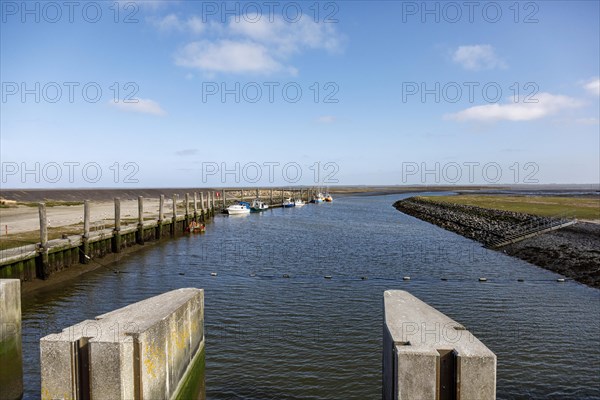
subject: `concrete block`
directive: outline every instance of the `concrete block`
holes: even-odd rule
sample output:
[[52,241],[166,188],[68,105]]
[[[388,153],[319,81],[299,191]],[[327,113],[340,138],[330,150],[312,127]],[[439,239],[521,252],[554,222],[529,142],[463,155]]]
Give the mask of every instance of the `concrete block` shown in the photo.
[[484,400],[496,398],[496,356],[485,345],[458,323],[405,291],[392,290],[384,292],[383,398],[387,400],[396,399],[406,399],[435,400],[439,399]]
[[53,398],[75,399],[89,396],[98,399],[152,399],[156,398],[169,399],[182,389],[188,375],[204,369],[203,359],[201,367],[194,363],[204,352],[204,309],[203,290],[190,288],[171,291],[96,317],[65,329],[61,334],[50,335],[41,339],[42,385],[42,398]]
[[21,332],[21,301],[20,286],[21,284],[19,279],[0,279],[0,399],[12,400],[21,398],[23,391],[22,343]]

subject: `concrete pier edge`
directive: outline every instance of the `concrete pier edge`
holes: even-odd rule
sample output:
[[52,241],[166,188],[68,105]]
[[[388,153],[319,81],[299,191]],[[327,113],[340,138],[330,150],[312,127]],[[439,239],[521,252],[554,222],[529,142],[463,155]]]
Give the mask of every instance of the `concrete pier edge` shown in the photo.
[[154,398],[173,399],[184,394],[186,398],[204,398],[205,341],[204,334],[204,293],[203,289],[183,288],[164,293],[98,316],[93,320],[86,320],[40,339],[41,383],[41,399],[68,398],[92,398],[131,399]]
[[492,400],[496,399],[496,356],[481,342],[463,326],[409,293],[401,290],[389,290],[384,292],[383,352],[382,396],[384,400],[403,400],[408,399],[431,400],[459,399]]

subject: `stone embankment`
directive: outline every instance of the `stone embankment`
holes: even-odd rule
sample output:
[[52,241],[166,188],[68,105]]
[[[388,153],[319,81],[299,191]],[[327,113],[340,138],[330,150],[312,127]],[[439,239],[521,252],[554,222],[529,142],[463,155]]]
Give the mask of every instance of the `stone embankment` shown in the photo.
[[[547,269],[561,274],[593,287],[600,288],[600,225],[580,222],[576,224],[556,231],[550,232],[502,247],[501,251]],[[394,207],[402,212],[479,242],[487,246],[512,236],[534,229],[538,226],[546,226],[555,222],[555,218],[536,216],[528,214],[488,209],[472,206],[438,202],[433,199],[425,199],[418,196],[395,202]]]

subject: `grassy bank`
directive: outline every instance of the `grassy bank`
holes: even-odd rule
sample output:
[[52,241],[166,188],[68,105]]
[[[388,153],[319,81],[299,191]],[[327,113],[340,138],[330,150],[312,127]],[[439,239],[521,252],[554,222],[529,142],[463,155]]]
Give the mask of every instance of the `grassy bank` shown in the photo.
[[[39,243],[40,241],[40,234],[39,230],[32,230],[34,231],[29,231],[6,235],[2,235],[0,238],[0,250],[4,250]],[[83,224],[75,224],[56,227],[48,227],[48,240],[59,239],[64,236],[79,235],[83,235]],[[125,226],[137,223],[137,219],[131,218],[121,219],[122,226]],[[101,225],[103,229],[109,229],[115,227],[112,222]],[[97,229],[94,225],[91,232],[93,232]]]
[[531,196],[479,195],[469,195],[441,196],[430,196],[421,198],[431,201],[473,206],[490,209],[516,212],[548,217],[567,214],[570,217],[585,220],[600,220],[600,199],[596,198],[582,197]]

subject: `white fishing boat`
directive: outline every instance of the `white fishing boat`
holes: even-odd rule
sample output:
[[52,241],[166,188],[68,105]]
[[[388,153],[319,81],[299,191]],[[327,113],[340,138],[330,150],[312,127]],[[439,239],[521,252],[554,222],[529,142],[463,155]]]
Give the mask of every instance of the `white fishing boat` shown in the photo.
[[283,201],[282,206],[285,208],[295,207],[294,199],[293,201],[291,198],[288,198]]
[[228,206],[226,210],[229,215],[249,214],[251,210],[249,204],[245,202],[242,202]]
[[311,203],[322,203],[324,201],[323,194],[319,192],[319,193],[316,194],[311,201]]
[[295,199],[294,202],[295,207],[301,207],[305,205],[306,204],[303,200],[299,199]]
[[251,211],[254,212],[259,212],[267,210],[270,207],[265,203],[263,202],[258,199],[254,199],[251,206]]

